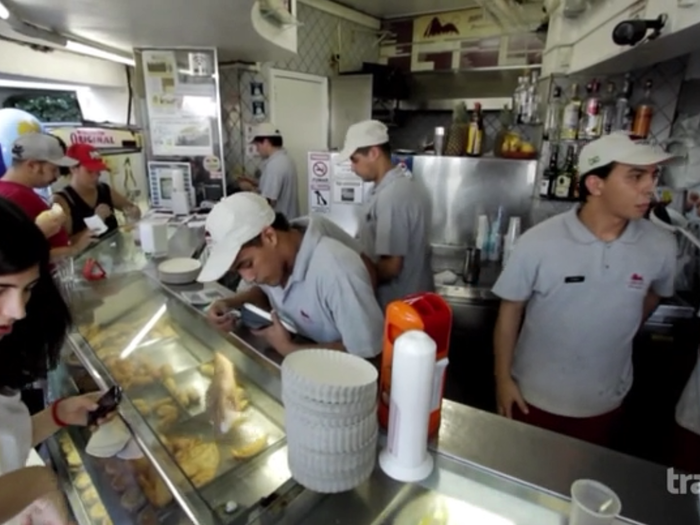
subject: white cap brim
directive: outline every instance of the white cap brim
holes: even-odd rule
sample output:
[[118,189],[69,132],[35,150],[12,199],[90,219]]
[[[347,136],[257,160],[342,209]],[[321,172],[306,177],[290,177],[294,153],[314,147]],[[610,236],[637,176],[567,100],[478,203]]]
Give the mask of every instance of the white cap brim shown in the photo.
[[68,168],[77,166],[79,163],[79,161],[67,156],[63,156],[62,158],[56,159],[47,160],[46,162],[48,162],[56,166],[63,167],[68,167]]
[[615,162],[635,166],[648,166],[666,163],[667,162],[678,158],[677,155],[672,154],[661,150],[657,150],[653,148],[640,148],[629,156],[623,155],[615,158]]
[[351,146],[352,147],[347,147],[340,151],[338,156],[335,161],[336,164],[341,164],[349,160],[358,148]]
[[198,282],[205,283],[217,281],[223,277],[230,269],[242,247],[242,243],[233,241],[232,242],[224,241],[214,244],[211,249],[206,262],[197,279]]

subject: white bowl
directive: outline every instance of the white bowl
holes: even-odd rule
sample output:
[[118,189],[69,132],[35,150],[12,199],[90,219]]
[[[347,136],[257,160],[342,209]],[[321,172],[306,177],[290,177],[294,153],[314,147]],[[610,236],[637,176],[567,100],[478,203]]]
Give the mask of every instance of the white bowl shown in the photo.
[[198,260],[190,258],[172,258],[163,262],[158,265],[158,272],[160,280],[167,284],[187,284],[195,282],[201,271],[202,265]]
[[368,397],[376,396],[378,373],[377,369],[367,361],[359,357],[335,350],[311,349],[297,351],[287,356],[282,363],[282,378],[283,394],[286,383],[297,394],[301,393],[307,399],[340,404],[361,402],[366,401]]
[[134,439],[130,439],[127,444],[116,456],[120,459],[129,460],[133,460],[143,458],[144,454]]
[[126,447],[132,436],[128,428],[125,424],[119,417],[115,417],[114,419],[100,426],[92,435],[86,447],[86,452],[94,457],[105,458],[112,457],[116,455]]

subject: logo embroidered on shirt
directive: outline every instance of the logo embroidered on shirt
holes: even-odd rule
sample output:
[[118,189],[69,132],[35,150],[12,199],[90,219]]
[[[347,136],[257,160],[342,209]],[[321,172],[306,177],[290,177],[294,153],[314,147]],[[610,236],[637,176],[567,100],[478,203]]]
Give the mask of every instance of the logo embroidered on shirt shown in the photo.
[[633,273],[630,277],[628,284],[628,288],[637,289],[643,289],[645,286],[645,282],[643,276],[637,273]]

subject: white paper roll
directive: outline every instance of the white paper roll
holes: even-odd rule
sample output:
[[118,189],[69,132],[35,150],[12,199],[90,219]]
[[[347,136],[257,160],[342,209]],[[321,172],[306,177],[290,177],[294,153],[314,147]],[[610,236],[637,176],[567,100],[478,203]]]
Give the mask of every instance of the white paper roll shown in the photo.
[[424,479],[430,475],[434,465],[432,456],[428,453],[428,434],[437,347],[435,341],[423,331],[412,330],[405,332],[396,339],[393,353],[387,447],[380,453],[379,461],[382,469],[388,476],[403,482],[416,482]]

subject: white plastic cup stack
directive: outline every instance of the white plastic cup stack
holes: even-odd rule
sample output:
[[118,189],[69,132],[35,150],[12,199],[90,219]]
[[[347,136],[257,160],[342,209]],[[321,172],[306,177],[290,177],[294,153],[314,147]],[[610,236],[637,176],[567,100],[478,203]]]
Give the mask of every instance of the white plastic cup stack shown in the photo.
[[286,356],[282,366],[282,395],[285,408],[285,423],[287,436],[289,468],[294,479],[309,490],[322,493],[336,493],[352,490],[368,479],[375,468],[377,453],[378,424],[377,417],[377,385],[378,373],[373,365],[361,358],[333,350],[302,350]]
[[571,494],[572,498],[569,525],[612,525],[621,511],[621,502],[618,496],[607,486],[597,481],[586,479],[574,481],[571,488]]

